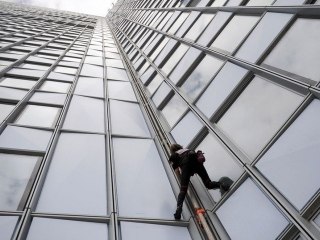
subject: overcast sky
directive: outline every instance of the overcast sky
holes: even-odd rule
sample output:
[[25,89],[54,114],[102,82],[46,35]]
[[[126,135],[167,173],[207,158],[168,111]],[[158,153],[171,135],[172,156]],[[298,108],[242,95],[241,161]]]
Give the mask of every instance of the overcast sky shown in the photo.
[[83,13],[101,16],[106,16],[107,12],[108,9],[112,7],[112,3],[114,3],[118,0],[4,0],[2,1],[12,2],[31,5],[56,9]]

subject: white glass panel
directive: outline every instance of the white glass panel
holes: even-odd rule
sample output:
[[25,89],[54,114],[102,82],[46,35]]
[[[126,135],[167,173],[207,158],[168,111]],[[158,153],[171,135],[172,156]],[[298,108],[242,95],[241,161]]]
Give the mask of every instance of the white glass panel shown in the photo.
[[16,216],[0,216],[0,236],[2,240],[11,240],[11,237],[14,231],[16,224],[18,220],[18,217]]
[[109,79],[116,80],[129,81],[126,71],[122,69],[113,68],[111,67],[107,67],[107,78]]
[[183,44],[182,43],[170,57],[162,68],[163,71],[168,75],[183,56],[185,54],[189,47],[187,45]]
[[44,240],[42,239],[51,240],[86,240],[90,239],[99,240],[108,240],[108,228],[107,224],[101,223],[86,222],[80,221],[61,220],[45,218],[33,218],[27,238],[27,240]]
[[183,146],[188,146],[191,142],[192,138],[193,139],[203,126],[203,125],[198,119],[192,112],[188,112],[182,119],[173,129],[171,132],[172,135],[176,141],[178,143]]
[[315,224],[319,227],[320,227],[320,215],[318,212],[318,214],[314,220],[313,220]]
[[82,70],[81,71],[81,75],[86,76],[94,77],[103,78],[103,67],[98,66],[89,64],[83,64]]
[[[174,47],[177,43],[177,41],[173,39],[168,39],[170,38],[165,37],[159,46],[158,45],[156,49],[154,52],[150,57],[151,61],[152,59],[153,61],[154,57],[157,57],[154,62],[158,67],[163,60]],[[162,52],[159,54],[160,50]],[[165,44],[165,48],[164,46]]]
[[110,67],[124,68],[124,66],[121,60],[111,59],[106,59],[106,65]]
[[104,90],[103,83],[103,79],[99,78],[79,77],[75,91],[75,95],[76,94],[87,96],[98,97],[102,98],[105,96],[104,95],[103,88]]
[[137,240],[135,239],[144,240],[150,239],[155,240],[190,240],[192,239],[188,231],[187,227],[170,226],[166,225],[152,224],[141,223],[125,222],[121,222],[121,235],[123,240]]
[[53,93],[39,92],[35,92],[31,98],[30,97],[30,102],[43,103],[51,104],[64,105],[64,103],[66,99],[67,94]]
[[27,93],[27,91],[23,90],[11,89],[13,88],[0,87],[0,98],[7,99],[16,100],[20,101]]
[[37,207],[37,211],[44,212],[63,213],[89,215],[107,215],[106,202],[106,168],[105,143],[103,135],[67,133],[61,133],[57,146],[55,150],[48,174],[41,193]]
[[219,219],[229,235],[231,239],[256,240],[265,240],[276,239],[277,237],[289,223],[286,219],[269,200],[249,178],[230,196],[216,212]]
[[3,120],[8,116],[10,112],[14,109],[15,105],[4,104],[0,103],[0,122],[1,124]]
[[248,6],[266,6],[270,5],[275,1],[273,0],[251,0],[245,5]]
[[314,194],[319,190],[320,176],[319,172],[320,164],[317,156],[320,148],[320,127],[318,123],[320,115],[320,100],[314,100],[273,145],[256,165],[257,167],[284,196],[297,208],[301,210]]
[[48,79],[59,81],[62,81],[73,82],[74,78],[74,76],[72,75],[63,74],[61,73],[51,72],[47,78]]
[[151,218],[158,218],[172,219],[172,214],[176,207],[176,201],[167,176],[161,161],[160,157],[153,140],[149,139],[115,138],[113,140],[114,159],[116,170],[116,180],[118,197],[119,211],[120,216]]
[[161,84],[163,81],[163,77],[161,75],[157,74],[151,81],[147,87],[147,88],[152,96],[153,92],[154,93]]
[[259,17],[251,16],[243,16],[235,15],[228,24],[219,35],[216,39],[211,46],[212,47],[221,49],[231,53],[235,50],[243,39],[249,32],[255,24],[259,19]]
[[278,0],[272,5],[278,6],[282,6],[295,5],[299,5],[303,4],[306,0]]
[[59,72],[69,74],[76,74],[77,70],[77,68],[73,68],[61,66],[57,66],[54,70],[55,72]]
[[71,85],[69,83],[65,83],[50,81],[45,81],[42,85],[40,89],[41,90],[53,92],[56,92],[67,93]]
[[38,82],[30,80],[26,80],[11,78],[5,78],[0,82],[0,86],[15,87],[15,88],[30,89]]
[[[320,27],[320,19],[297,19],[296,21],[268,56],[264,62],[264,64],[270,65],[298,75],[318,81],[320,77],[320,69],[318,64],[320,60],[320,49],[319,45],[320,35],[320,31],[318,31]],[[303,42],[305,44],[300,44]]]
[[108,81],[108,86],[109,98],[112,98],[121,100],[134,101],[136,102],[137,100],[135,96],[134,92],[130,83],[128,82],[112,81]]
[[190,29],[186,35],[183,37],[189,39],[193,41],[195,41],[206,27],[207,27],[208,23],[211,21],[214,16],[214,14],[203,13],[194,24]]
[[[230,178],[235,181],[240,177],[243,172],[243,170],[233,158],[224,146],[212,135],[208,134],[199,145],[197,148],[203,151],[205,155],[206,160],[205,165],[207,171],[212,181],[218,181],[222,177],[226,176]],[[220,201],[221,195],[219,188],[215,190],[211,190],[209,191],[215,201]]]
[[19,127],[11,126],[7,126],[0,136],[0,147],[6,148],[23,149],[32,150],[45,151],[51,137],[52,133],[51,131],[35,130],[35,129]]
[[228,6],[239,6],[241,4],[242,0],[229,0],[227,4],[225,5]]
[[152,100],[156,106],[156,107],[160,107],[159,106],[167,95],[168,95],[171,89],[166,82],[162,82],[161,86],[159,87],[157,91],[152,98]]
[[86,56],[84,62],[85,63],[91,64],[98,65],[102,66],[103,65],[102,58],[100,57],[90,56]]
[[292,14],[276,13],[267,12],[263,17],[256,27],[249,36],[245,43],[241,47],[237,53],[236,56],[252,62],[256,62],[264,51],[268,48],[275,38],[281,31],[286,25],[292,17]]
[[208,83],[213,77],[223,64],[223,61],[214,57],[207,55],[192,72],[181,87],[181,90],[186,93],[187,96],[192,100],[194,100],[205,87]]
[[187,106],[179,96],[175,95],[174,95],[163,109],[162,112],[166,119],[169,125],[172,127],[178,120],[187,109],[188,108]]
[[74,95],[69,108],[67,114],[63,127],[65,129],[69,129],[86,131],[99,132],[104,132],[104,104],[103,100],[96,99],[85,97]]
[[183,23],[190,13],[188,12],[182,12],[178,18],[173,24],[167,32],[171,34],[175,34],[178,29]]
[[196,105],[209,119],[235,87],[238,84],[248,71],[234,64],[227,62],[220,71],[207,88],[203,94],[198,101]]
[[110,100],[110,105],[112,133],[120,135],[138,136],[145,137],[150,137],[150,133],[147,126],[142,114],[141,110],[138,104],[113,100]]
[[303,100],[303,97],[280,86],[274,84],[258,77],[255,77],[238,98],[219,121],[218,124],[225,133],[242,149],[252,158],[255,158],[261,150],[290,116]]
[[[30,179],[32,172],[37,161],[39,157],[7,154],[0,153],[0,208],[1,211],[15,211],[17,210],[22,197],[26,187]],[[1,223],[0,228],[1,230]],[[1,237],[1,231],[0,234]]]
[[42,106],[34,105],[27,105],[23,111],[20,115],[15,121],[15,123],[25,125],[35,126],[46,127],[54,127],[55,123],[57,119],[60,108]]

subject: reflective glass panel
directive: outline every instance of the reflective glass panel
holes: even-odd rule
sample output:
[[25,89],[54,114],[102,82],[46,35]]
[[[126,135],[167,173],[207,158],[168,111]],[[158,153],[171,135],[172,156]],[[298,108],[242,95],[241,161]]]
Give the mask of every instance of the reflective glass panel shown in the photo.
[[209,85],[206,90],[199,99],[195,105],[210,119],[213,114],[223,102],[242,79],[248,71],[248,70],[242,68],[234,64],[227,62]]
[[0,103],[0,122],[1,124],[3,120],[8,116],[10,112],[14,109],[15,105],[6,104]]
[[107,215],[106,190],[106,185],[105,142],[103,135],[68,133],[61,133],[60,137],[51,162],[49,171],[45,180],[36,210],[41,212],[64,213],[83,215]]
[[[151,139],[114,138],[113,138],[113,150],[116,174],[116,181],[118,197],[119,211],[119,216],[165,219],[172,219],[172,212],[174,212],[176,205],[176,200],[156,147],[154,141]],[[134,239],[136,239],[137,235],[134,235]],[[127,203],[130,198],[130,204]],[[157,188],[157,192],[153,190]],[[144,194],[148,192],[151,194]]]
[[245,5],[248,6],[265,6],[270,5],[275,1],[273,0],[251,0]]
[[78,221],[65,220],[45,218],[37,218],[33,218],[27,237],[27,240],[44,240],[44,236],[46,240],[69,240],[73,239],[82,240],[92,239],[99,240],[108,240],[108,228],[107,224],[90,222]]
[[31,98],[30,98],[29,102],[39,103],[43,103],[60,105],[64,105],[65,100],[67,95],[65,94],[55,93],[39,92],[35,92]]
[[288,221],[259,189],[252,181],[251,179],[247,179],[221,206],[216,212],[217,215],[231,239],[236,239],[257,240],[255,239],[264,240],[277,239],[277,237],[289,223]]
[[99,78],[81,77],[79,77],[76,88],[74,93],[77,94],[87,96],[98,97],[103,98],[104,96],[103,87],[103,79]]
[[279,6],[295,5],[300,5],[304,3],[306,1],[304,0],[278,0],[272,5]]
[[68,92],[71,85],[72,84],[66,83],[57,82],[51,81],[45,81],[40,88],[40,90],[48,91],[50,92],[54,92],[67,93]]
[[63,126],[64,129],[70,129],[84,131],[100,132],[104,132],[104,101],[102,100],[74,95],[71,101],[71,103],[66,116]]
[[[289,72],[288,75],[291,73],[295,74],[318,81],[319,81],[320,77],[320,70],[318,63],[320,60],[320,46],[319,48],[320,32],[318,30],[320,27],[320,19],[297,19],[296,21],[268,56],[263,63]],[[305,44],[300,44],[303,42]],[[298,48],[295,46],[299,46]]]
[[116,68],[108,67],[107,68],[107,78],[109,79],[116,80],[129,81],[128,76],[125,70]]
[[112,133],[118,135],[127,135],[131,136],[150,137],[150,133],[147,126],[144,118],[140,109],[139,104],[120,101],[110,100],[111,123],[112,127]]
[[1,98],[5,99],[18,100],[18,101],[22,100],[27,93],[27,91],[23,90],[14,89],[5,87],[0,87],[0,94]]
[[211,46],[211,47],[221,49],[231,53],[236,49],[241,42],[253,27],[259,19],[259,17],[251,16],[245,16],[237,15],[232,18],[228,24],[219,35],[215,40]]
[[162,112],[166,119],[169,125],[172,127],[178,120],[187,109],[188,108],[187,106],[179,96],[175,95],[174,95],[166,105],[163,109]]
[[89,64],[83,64],[82,70],[81,71],[81,75],[85,76],[94,77],[103,78],[103,67]]
[[[37,161],[39,157],[31,156],[27,156],[11,154],[6,154],[0,153],[0,208],[1,211],[15,211],[17,210],[27,185],[30,180],[33,171]],[[0,221],[0,231],[1,229],[1,219]],[[2,232],[0,232],[0,236],[2,236]]]
[[162,83],[156,92],[153,96],[152,99],[156,107],[160,107],[158,106],[163,102],[164,98],[168,95],[171,90],[171,89],[166,82],[162,82]]
[[26,89],[30,89],[37,83],[36,81],[20,79],[10,78],[5,78],[0,82],[0,86],[4,86],[18,88]]
[[170,57],[166,62],[162,68],[163,71],[168,75],[183,56],[185,54],[189,47],[187,45],[183,44],[181,44]]
[[55,124],[59,113],[60,112],[60,108],[51,107],[34,105],[27,105],[19,116],[15,121],[16,124],[44,127],[54,127]]
[[184,37],[185,38],[189,39],[193,41],[195,41],[207,26],[210,21],[211,21],[214,16],[214,14],[203,13],[194,24],[187,33]]
[[147,87],[147,88],[151,95],[154,93],[163,81],[163,77],[161,75],[157,74],[151,81]]
[[0,227],[1,239],[4,240],[9,240],[13,239],[11,238],[15,229],[16,224],[18,220],[18,217],[16,216],[0,216]]
[[122,100],[133,101],[137,101],[137,100],[131,85],[129,82],[113,81],[108,81],[108,88],[109,98],[117,99]]
[[219,59],[213,57],[209,55],[207,55],[199,64],[190,75],[181,87],[181,90],[186,93],[187,96],[192,100],[194,100],[204,88],[217,72],[221,67],[223,65],[223,61]]
[[320,145],[320,127],[318,123],[318,120],[320,116],[320,100],[313,100],[310,104],[263,156],[256,166],[281,193],[300,211],[319,189],[320,177],[319,171],[320,165],[318,158],[318,154]]
[[243,150],[247,153],[249,157],[254,159],[261,150],[279,129],[303,100],[303,97],[282,87],[272,83],[259,77],[255,77],[218,122],[218,126]]

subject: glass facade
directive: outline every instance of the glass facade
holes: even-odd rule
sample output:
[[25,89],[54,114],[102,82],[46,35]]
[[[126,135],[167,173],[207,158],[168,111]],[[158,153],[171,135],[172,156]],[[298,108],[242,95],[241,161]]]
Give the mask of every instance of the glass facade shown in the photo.
[[[287,239],[320,239],[320,190],[319,166],[320,130],[318,120],[320,109],[320,90],[318,65],[320,53],[319,42],[319,1],[307,0],[292,1],[278,0],[165,0],[118,0],[104,17],[25,6],[0,2],[0,240],[68,239],[130,240],[137,239],[171,240],[200,239]],[[169,145],[176,142],[193,150],[200,149],[206,154],[205,167],[212,180],[217,181],[226,175],[235,182],[227,193],[206,189],[198,176],[192,177],[181,222],[173,220],[179,188],[179,181],[168,161]],[[199,212],[204,212],[207,229],[200,226],[198,219]]]

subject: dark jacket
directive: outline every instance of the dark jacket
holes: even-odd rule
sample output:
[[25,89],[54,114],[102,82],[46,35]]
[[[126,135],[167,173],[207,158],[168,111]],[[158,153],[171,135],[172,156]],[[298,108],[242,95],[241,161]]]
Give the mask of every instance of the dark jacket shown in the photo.
[[196,154],[194,151],[187,149],[182,149],[175,152],[175,153],[170,156],[169,161],[172,162],[172,166],[174,170],[178,168],[179,167],[183,170],[187,168],[189,170],[191,170],[193,176],[194,172],[192,169],[195,169],[197,162],[196,158]]

